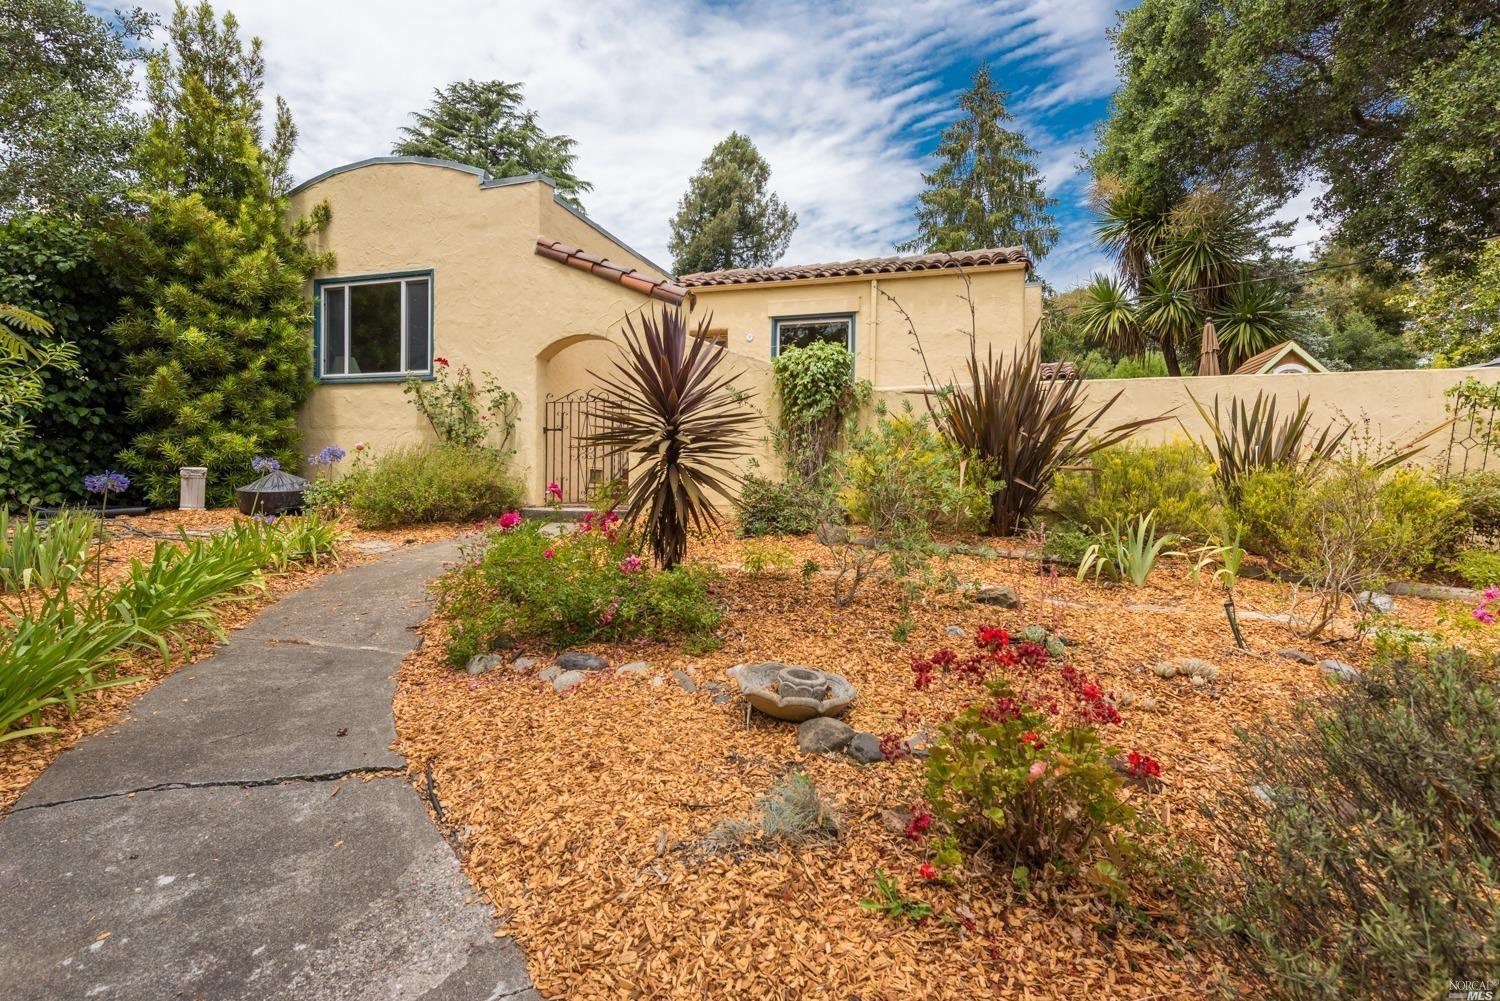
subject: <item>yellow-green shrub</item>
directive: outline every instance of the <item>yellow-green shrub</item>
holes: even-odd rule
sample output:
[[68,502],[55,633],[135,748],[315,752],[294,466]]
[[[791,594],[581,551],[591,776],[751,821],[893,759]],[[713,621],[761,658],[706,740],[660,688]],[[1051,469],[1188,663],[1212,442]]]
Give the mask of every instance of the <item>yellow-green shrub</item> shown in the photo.
[[1153,445],[1124,444],[1099,451],[1091,459],[1092,470],[1064,473],[1053,481],[1050,506],[1058,514],[1077,525],[1092,529],[1113,523],[1131,521],[1154,511],[1160,530],[1200,538],[1217,531],[1221,520],[1218,499],[1212,480],[1212,463],[1196,444],[1184,441]]
[[840,480],[839,500],[851,519],[878,532],[903,532],[911,527],[960,529],[975,528],[989,513],[988,484],[974,463],[965,463],[963,454],[945,438],[933,430],[927,417],[916,415],[908,404],[900,413],[890,414],[881,408],[875,425],[854,435],[847,450],[839,456]]

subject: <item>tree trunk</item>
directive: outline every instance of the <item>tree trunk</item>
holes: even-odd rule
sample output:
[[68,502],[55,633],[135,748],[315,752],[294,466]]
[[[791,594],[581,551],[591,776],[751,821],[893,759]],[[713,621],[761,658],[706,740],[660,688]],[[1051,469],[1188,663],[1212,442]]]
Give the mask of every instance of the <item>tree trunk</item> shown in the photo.
[[1170,345],[1163,345],[1162,349],[1165,365],[1170,376],[1181,376],[1182,374],[1177,356],[1174,347]]

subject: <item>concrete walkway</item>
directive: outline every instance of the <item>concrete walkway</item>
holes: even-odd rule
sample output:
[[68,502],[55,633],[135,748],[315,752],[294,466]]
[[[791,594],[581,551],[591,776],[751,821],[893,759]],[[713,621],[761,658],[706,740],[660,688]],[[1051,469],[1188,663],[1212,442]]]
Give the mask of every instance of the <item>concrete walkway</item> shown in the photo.
[[34,784],[0,825],[0,993],[13,1001],[295,1000],[300,1001],[538,1001],[518,946],[495,935],[488,906],[476,900],[453,855],[403,775],[404,759],[388,748],[395,738],[391,706],[398,663],[417,645],[412,629],[429,612],[425,584],[457,550],[446,543],[398,550],[376,561],[334,575],[271,606],[208,659],[178,671],[135,703],[133,718],[66,751]]

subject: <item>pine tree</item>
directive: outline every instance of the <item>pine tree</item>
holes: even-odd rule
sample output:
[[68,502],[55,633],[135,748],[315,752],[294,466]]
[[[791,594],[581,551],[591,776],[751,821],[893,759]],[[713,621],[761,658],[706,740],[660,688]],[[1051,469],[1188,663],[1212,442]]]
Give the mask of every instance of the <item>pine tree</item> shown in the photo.
[[959,99],[963,116],[945,130],[935,154],[940,162],[934,171],[922,176],[927,189],[919,196],[916,237],[896,248],[903,252],[930,253],[1022,245],[1035,261],[1042,259],[1060,235],[1050,210],[1058,201],[1047,196],[1034,163],[1036,155],[1021,133],[1004,127],[1014,120],[1005,107],[1006,95],[995,88],[987,66],[978,69],[972,87]]
[[218,21],[207,1],[190,9],[179,2],[171,22],[168,47],[148,63],[148,131],[140,150],[141,210],[118,227],[112,250],[134,280],[114,332],[127,351],[132,415],[143,428],[121,458],[153,504],[175,502],[179,466],[207,465],[210,504],[232,503],[234,489],[250,477],[250,459],[269,454],[291,469],[299,465],[296,411],[310,388],[312,309],[303,289],[316,269],[331,266],[331,257],[311,253],[303,239],[328,224],[328,206],[320,205],[308,219],[286,224],[287,164],[297,135],[288,108],[278,99],[274,133],[267,143],[261,131],[263,65],[258,38],[245,49],[232,13]]
[[771,169],[749,138],[734,131],[712,150],[690,182],[671,224],[669,249],[674,256],[674,270],[678,275],[714,270],[772,265],[782,256],[796,227],[797,218],[774,193],[767,190]]
[[518,82],[466,80],[453,83],[443,90],[434,90],[434,100],[427,111],[412,113],[417,125],[400,129],[403,138],[392,147],[393,154],[454,160],[484,169],[497,178],[542,173],[555,181],[562,199],[581,209],[579,197],[594,187],[573,174],[575,140],[565,135],[550,136],[539,127],[537,112],[521,105],[523,88]]

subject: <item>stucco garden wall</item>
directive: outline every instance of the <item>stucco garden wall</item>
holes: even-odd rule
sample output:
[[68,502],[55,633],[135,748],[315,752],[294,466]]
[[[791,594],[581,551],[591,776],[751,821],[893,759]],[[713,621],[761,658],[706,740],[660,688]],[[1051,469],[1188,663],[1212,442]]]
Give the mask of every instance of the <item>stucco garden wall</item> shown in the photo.
[[[1212,409],[1216,394],[1224,410],[1233,396],[1251,404],[1260,390],[1276,394],[1282,413],[1296,407],[1300,396],[1309,398],[1314,427],[1320,428],[1331,420],[1348,420],[1364,425],[1376,443],[1404,444],[1447,422],[1445,391],[1471,377],[1491,385],[1500,384],[1500,369],[1422,369],[1292,375],[1238,376],[1088,380],[1083,383],[1085,398],[1095,406],[1119,393],[1101,426],[1168,414],[1170,419],[1144,428],[1134,440],[1156,442],[1187,436],[1202,440],[1210,433],[1188,393]],[[1446,430],[1430,439],[1413,461],[1430,466],[1443,466],[1449,439]],[[919,412],[926,412],[925,397],[919,393],[881,392],[875,396],[894,409],[908,399]]]

